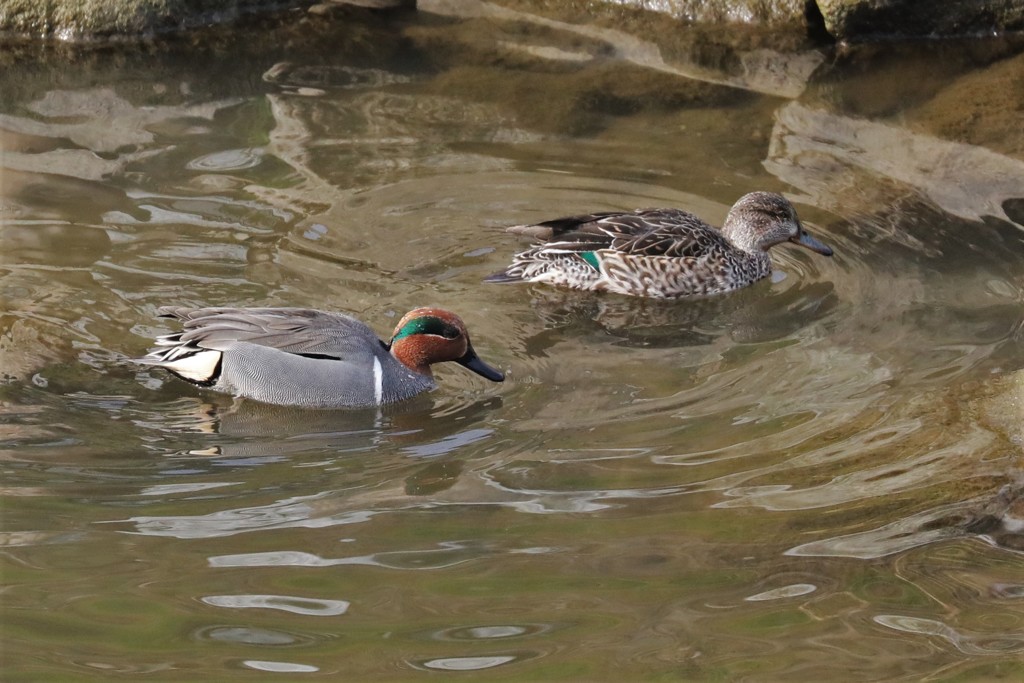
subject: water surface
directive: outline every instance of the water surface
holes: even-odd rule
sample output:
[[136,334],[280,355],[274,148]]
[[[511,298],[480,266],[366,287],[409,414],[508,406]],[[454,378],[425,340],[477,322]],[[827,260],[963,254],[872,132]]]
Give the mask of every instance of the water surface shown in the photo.
[[[0,75],[2,364],[3,656],[7,680],[420,680],[437,671],[497,680],[983,680],[1024,676],[1020,407],[1006,393],[1022,365],[1024,269],[1024,142],[1004,93],[1024,65],[1012,44],[887,46],[837,54],[812,45],[740,46],[735,58],[693,63],[601,22],[575,29],[553,18],[452,16],[443,3],[428,3],[436,12],[307,22],[270,35],[264,29],[129,49],[22,55]],[[352,312],[386,337],[402,313],[417,305],[445,305],[464,316],[480,355],[509,374],[493,385],[455,366],[438,370],[439,391],[386,411],[320,412],[261,405],[208,393],[129,362],[170,326],[153,313],[171,304],[302,306]],[[833,260],[782,246],[772,278],[733,295],[692,302],[655,302],[480,281],[526,244],[500,227],[583,211],[677,205],[718,224],[734,200],[754,188],[785,192],[815,235],[836,249]],[[965,92],[978,108],[958,118]]]

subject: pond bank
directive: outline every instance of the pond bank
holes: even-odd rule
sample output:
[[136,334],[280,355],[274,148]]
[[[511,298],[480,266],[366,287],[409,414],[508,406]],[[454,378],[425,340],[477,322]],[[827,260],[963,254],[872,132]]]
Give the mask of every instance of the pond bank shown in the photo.
[[[811,36],[820,41],[853,41],[918,37],[966,37],[1024,30],[1024,0],[951,0],[941,3],[919,3],[912,0],[659,0],[606,0],[602,3],[590,3],[586,11],[551,0],[496,0],[492,5],[567,20],[572,16],[583,22],[598,14],[628,18],[640,11],[664,15],[682,24],[747,26],[774,32]],[[177,33],[205,26],[238,22],[247,18],[277,13],[287,17],[300,17],[305,13],[334,14],[351,5],[367,11],[406,10],[437,4],[458,10],[465,4],[457,0],[333,0],[318,3],[311,0],[93,0],[85,4],[77,0],[53,0],[44,4],[31,0],[0,0],[0,34],[8,39],[84,42],[134,40],[157,34]]]

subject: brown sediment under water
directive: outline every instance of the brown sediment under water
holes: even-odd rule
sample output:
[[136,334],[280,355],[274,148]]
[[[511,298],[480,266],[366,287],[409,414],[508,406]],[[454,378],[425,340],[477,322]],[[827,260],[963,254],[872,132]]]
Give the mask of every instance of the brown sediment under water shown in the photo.
[[[1009,680],[1024,676],[1024,522],[1020,372],[1024,365],[1024,58],[1013,40],[831,48],[741,37],[725,47],[679,26],[570,22],[481,4],[429,2],[419,14],[316,17],[284,29],[250,28],[135,47],[9,51],[0,78],[0,426],[4,680],[426,680],[433,671],[498,680]],[[438,368],[438,391],[389,410],[319,412],[233,401],[132,363],[169,324],[153,315],[166,304],[305,307],[352,312],[383,335],[413,306],[441,305],[464,317],[479,355],[508,374],[504,384],[488,383],[456,366]],[[836,250],[832,260],[785,245],[774,249],[774,276],[732,296],[665,302],[480,281],[528,244],[502,227],[587,211],[673,205],[718,224],[736,198],[754,189],[784,192],[811,232]]]

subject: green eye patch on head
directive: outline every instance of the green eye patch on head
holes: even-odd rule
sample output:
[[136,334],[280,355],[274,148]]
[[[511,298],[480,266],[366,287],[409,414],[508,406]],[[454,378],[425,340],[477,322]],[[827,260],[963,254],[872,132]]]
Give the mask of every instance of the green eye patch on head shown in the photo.
[[439,318],[432,316],[424,316],[412,319],[404,325],[397,331],[391,341],[393,341],[416,334],[424,334],[440,336],[447,339],[454,339],[460,336],[461,332],[457,327]]

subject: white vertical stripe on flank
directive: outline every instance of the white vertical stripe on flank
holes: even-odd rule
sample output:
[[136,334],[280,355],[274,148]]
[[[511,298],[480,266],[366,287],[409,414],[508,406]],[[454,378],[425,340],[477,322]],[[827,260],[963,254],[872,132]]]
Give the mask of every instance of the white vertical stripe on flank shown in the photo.
[[375,357],[373,369],[375,401],[377,405],[381,405],[383,394],[383,373],[381,363],[379,358]]

